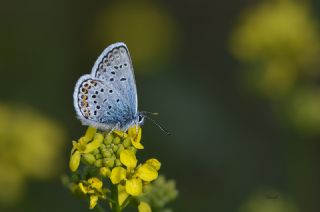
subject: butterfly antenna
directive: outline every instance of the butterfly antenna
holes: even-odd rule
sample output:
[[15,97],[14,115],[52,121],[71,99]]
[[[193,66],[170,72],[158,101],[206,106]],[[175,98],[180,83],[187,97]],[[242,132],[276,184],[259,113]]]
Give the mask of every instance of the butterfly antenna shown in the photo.
[[160,114],[156,112],[142,111],[141,110],[141,114],[147,115],[148,114],[154,115],[158,115]]
[[[148,119],[162,131],[167,135],[171,135],[171,133],[167,130],[164,128],[158,123],[153,119],[147,116],[144,114],[146,113],[142,113],[145,115],[144,117]],[[151,112],[150,114],[152,114]]]

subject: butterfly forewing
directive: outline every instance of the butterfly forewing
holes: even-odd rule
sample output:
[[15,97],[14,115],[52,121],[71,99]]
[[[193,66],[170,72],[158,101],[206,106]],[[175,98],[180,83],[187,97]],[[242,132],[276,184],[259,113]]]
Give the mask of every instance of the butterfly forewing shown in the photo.
[[79,79],[75,88],[74,99],[74,104],[78,115],[83,124],[96,126],[101,129],[110,129],[118,126],[119,129],[124,129],[133,123],[137,115],[137,95],[131,60],[125,44],[121,43],[116,43],[106,48],[97,60],[92,70],[91,75],[84,75]]

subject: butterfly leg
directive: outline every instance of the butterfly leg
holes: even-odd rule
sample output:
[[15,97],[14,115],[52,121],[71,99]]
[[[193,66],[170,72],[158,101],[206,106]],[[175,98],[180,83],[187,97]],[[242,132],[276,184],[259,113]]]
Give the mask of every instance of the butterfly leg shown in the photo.
[[120,127],[120,123],[119,122],[108,132],[107,136],[111,134],[114,130],[119,128]]

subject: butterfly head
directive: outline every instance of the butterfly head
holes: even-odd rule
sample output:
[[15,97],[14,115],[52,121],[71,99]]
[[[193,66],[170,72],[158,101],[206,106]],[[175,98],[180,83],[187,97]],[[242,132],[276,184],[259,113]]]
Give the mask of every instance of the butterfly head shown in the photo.
[[143,113],[139,113],[137,117],[137,122],[140,126],[141,125],[144,123],[145,115]]

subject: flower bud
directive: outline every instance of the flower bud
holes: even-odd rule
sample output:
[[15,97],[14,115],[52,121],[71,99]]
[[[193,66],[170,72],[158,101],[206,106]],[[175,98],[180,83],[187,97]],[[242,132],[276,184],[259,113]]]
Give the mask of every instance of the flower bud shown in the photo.
[[120,160],[118,159],[115,160],[115,165],[118,166],[122,166],[122,164]]
[[99,153],[95,155],[96,160],[97,159],[101,159],[103,157],[102,154]]
[[100,174],[105,177],[110,177],[111,171],[108,167],[101,167],[100,170]]
[[114,167],[115,162],[116,161],[110,158],[106,159],[104,159],[104,163],[107,167],[111,168]]
[[112,148],[113,152],[115,152],[116,153],[118,149],[118,146],[116,145],[115,144]]
[[96,159],[92,154],[88,153],[87,154],[83,154],[82,157],[83,161],[86,162],[86,163],[91,165],[92,164],[96,161]]
[[123,141],[123,143],[124,147],[128,148],[131,144],[131,138],[125,138]]
[[103,142],[100,146],[100,149],[101,151],[106,149],[106,146]]
[[110,134],[106,136],[104,140],[104,142],[106,145],[111,144],[113,139],[113,135],[111,134]]
[[115,144],[119,144],[121,140],[119,137],[115,137],[113,140],[114,145]]
[[80,162],[81,155],[79,151],[75,151],[72,155],[69,162],[69,167],[72,172],[74,172],[78,169]]
[[122,150],[123,151],[125,149],[123,145],[121,144],[118,145],[117,155],[119,156]]
[[105,151],[101,151],[103,152],[101,153],[104,158],[108,158],[111,157],[112,153],[112,152],[108,150],[103,150]]
[[102,159],[99,159],[95,161],[94,165],[97,167],[102,167]]

